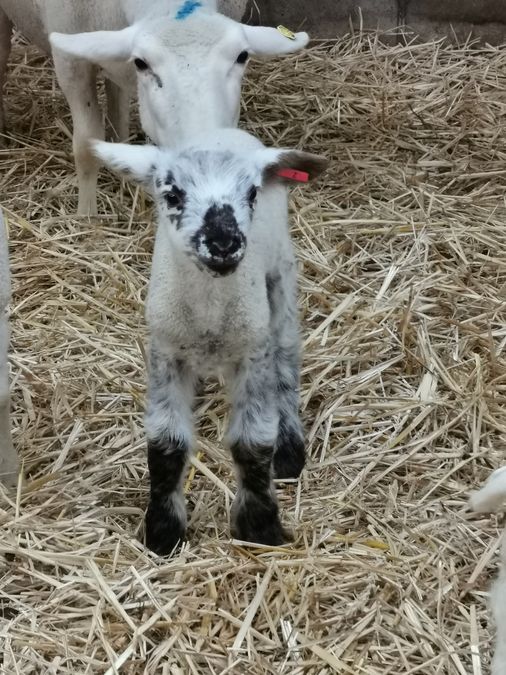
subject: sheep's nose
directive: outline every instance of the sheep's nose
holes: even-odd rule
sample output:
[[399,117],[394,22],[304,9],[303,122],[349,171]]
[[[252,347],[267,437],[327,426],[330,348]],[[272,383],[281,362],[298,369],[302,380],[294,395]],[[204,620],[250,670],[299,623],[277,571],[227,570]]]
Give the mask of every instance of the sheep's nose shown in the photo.
[[198,255],[202,263],[215,272],[221,275],[229,274],[235,270],[244,256],[246,247],[246,238],[239,228],[232,206],[228,204],[217,205],[213,204],[205,214],[203,225],[194,238]]
[[238,251],[241,246],[241,242],[240,237],[235,236],[233,237],[224,237],[214,238],[210,241],[208,241],[208,247],[211,255],[222,258],[226,258],[234,255]]

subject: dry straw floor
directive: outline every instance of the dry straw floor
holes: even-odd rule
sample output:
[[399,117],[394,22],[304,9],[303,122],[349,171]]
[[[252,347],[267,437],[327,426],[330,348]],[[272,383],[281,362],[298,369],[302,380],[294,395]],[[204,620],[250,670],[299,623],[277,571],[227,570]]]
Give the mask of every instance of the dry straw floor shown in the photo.
[[280,550],[260,550],[230,541],[228,517],[234,482],[230,458],[221,445],[227,409],[221,388],[212,383],[198,403],[201,454],[189,476],[190,542],[182,553],[171,560],[158,560],[142,546],[142,520],[148,492],[142,421],[145,384],[143,306],[153,241],[150,201],[144,194],[103,172],[100,187],[100,219],[92,223],[74,217],[76,202],[68,109],[48,63],[34,51],[16,45],[6,93],[11,132],[8,148],[0,151],[0,193],[9,223],[13,271],[12,354],[13,424],[27,480],[17,495],[1,495],[0,513],[2,673],[217,673],[487,674],[493,629],[488,622],[487,589],[495,570],[500,522],[466,512],[467,494],[504,460],[506,421],[506,52],[500,49],[450,48],[439,43],[387,47],[372,33],[313,48],[302,55],[250,68],[244,95],[243,123],[268,143],[300,146],[332,158],[331,170],[317,186],[293,189],[293,232],[301,265],[300,302],[304,342],[302,399],[310,459],[300,482],[279,487],[284,519],[296,532],[295,545]]

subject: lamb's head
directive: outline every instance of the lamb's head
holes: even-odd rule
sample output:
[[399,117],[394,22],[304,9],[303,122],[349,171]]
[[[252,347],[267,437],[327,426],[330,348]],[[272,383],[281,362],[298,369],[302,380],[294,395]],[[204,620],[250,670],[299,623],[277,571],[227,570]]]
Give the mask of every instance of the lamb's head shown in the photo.
[[254,220],[255,209],[263,191],[273,184],[288,182],[294,174],[314,179],[328,165],[324,158],[300,151],[260,148],[247,155],[226,150],[185,149],[179,152],[150,146],[134,146],[93,141],[95,155],[112,169],[143,184],[152,192],[158,208],[159,227],[163,227],[172,246],[195,262],[199,268],[209,270],[215,277],[233,273],[244,257]]
[[[52,47],[105,66],[111,61],[133,61],[137,72],[137,86],[142,127],[155,144],[170,146],[196,133],[210,129],[236,126],[239,114],[241,84],[246,65],[250,56],[274,56],[297,51],[308,43],[307,33],[296,33],[292,40],[273,28],[249,26],[237,22],[214,11],[202,2],[191,2],[180,0],[165,17],[147,18],[123,30],[93,32],[70,35],[52,33],[50,37]],[[194,8],[189,14],[182,11],[185,7]]]

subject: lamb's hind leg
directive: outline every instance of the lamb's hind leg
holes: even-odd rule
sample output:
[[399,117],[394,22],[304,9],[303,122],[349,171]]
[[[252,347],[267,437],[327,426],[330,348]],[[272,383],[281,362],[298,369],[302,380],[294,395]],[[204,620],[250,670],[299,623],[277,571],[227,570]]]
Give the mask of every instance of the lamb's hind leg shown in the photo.
[[186,528],[186,511],[183,490],[184,471],[191,447],[192,431],[192,405],[194,390],[194,380],[190,371],[179,361],[164,354],[153,345],[151,346],[147,409],[145,423],[148,441],[148,463],[150,478],[150,500],[146,516],[146,546],[160,555],[168,555],[184,539]]
[[275,345],[273,357],[276,380],[277,402],[279,413],[279,424],[273,461],[275,478],[297,478],[304,468],[305,460],[304,434],[299,412],[300,344],[295,289],[295,278],[290,278],[291,273],[295,274],[295,267],[289,269],[283,277],[274,275],[267,278],[267,288],[272,316],[273,333]]
[[[2,9],[0,9],[0,134],[5,133],[5,114],[3,100],[3,90],[5,82],[7,69],[7,64],[11,48],[12,23]],[[0,136],[0,145],[2,145],[2,139]]]
[[268,545],[282,545],[288,537],[284,531],[280,520],[277,499],[272,479],[272,461],[278,425],[278,410],[276,405],[274,375],[272,367],[272,353],[269,347],[242,363],[232,384],[232,394],[233,406],[231,423],[228,438],[238,475],[238,491],[232,507],[231,519],[233,535],[239,539]]

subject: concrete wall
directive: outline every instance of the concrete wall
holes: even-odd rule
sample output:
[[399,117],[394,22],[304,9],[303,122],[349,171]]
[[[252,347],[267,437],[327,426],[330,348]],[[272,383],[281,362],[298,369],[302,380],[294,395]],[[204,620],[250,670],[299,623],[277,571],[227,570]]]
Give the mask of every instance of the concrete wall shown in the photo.
[[351,22],[355,27],[359,26],[361,17],[365,28],[377,28],[384,30],[401,27],[414,32],[424,39],[446,36],[463,42],[470,34],[492,44],[506,43],[506,0],[249,0],[244,17],[253,23],[264,23],[268,25],[284,24],[293,30],[304,28],[314,37],[331,38],[349,31]]

